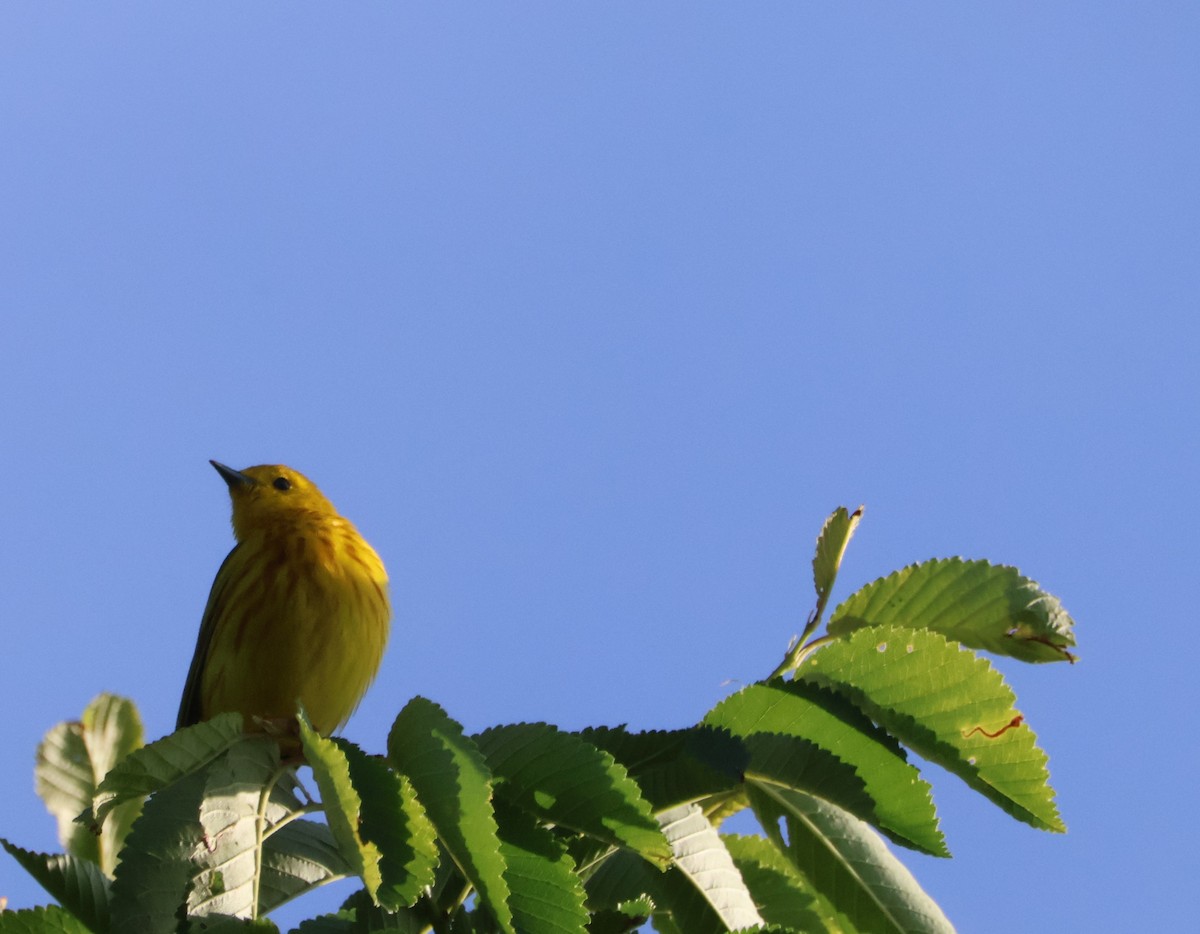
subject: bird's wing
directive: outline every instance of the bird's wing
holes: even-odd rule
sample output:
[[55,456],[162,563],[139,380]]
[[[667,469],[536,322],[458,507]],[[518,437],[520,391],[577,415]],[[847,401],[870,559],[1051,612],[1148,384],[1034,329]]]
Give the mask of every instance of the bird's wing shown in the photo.
[[240,543],[232,549],[223,562],[214,580],[202,619],[197,642],[185,685],[177,718],[176,730],[200,722],[202,714],[200,691],[202,676],[208,657],[216,625],[216,607],[229,583],[227,569],[241,546]]

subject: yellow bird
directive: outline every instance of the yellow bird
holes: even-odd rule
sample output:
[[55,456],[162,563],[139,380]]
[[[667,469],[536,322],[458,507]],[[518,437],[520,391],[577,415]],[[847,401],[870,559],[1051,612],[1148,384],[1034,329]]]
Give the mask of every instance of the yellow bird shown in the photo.
[[316,731],[326,735],[346,723],[378,671],[388,636],[390,613],[385,567],[376,552],[306,477],[283,465],[261,465],[238,471],[211,460],[229,487],[232,503],[232,524],[237,543],[218,570],[206,607],[178,715],[177,729],[225,712],[238,711],[246,718],[290,719],[302,703]]

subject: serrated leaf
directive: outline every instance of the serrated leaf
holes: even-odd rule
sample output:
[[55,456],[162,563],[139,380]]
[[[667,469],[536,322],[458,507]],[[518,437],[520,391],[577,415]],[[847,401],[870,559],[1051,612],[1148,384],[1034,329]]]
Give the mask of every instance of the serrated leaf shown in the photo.
[[532,815],[511,804],[497,801],[495,811],[498,824],[502,855],[506,865],[505,877],[510,890],[509,904],[512,910],[514,928],[524,934],[585,934],[589,920],[582,883],[575,871],[575,865],[562,846],[549,831],[537,825]]
[[637,784],[612,756],[583,739],[543,723],[494,727],[474,738],[495,776],[502,780],[497,792],[518,806],[562,827],[573,829],[618,846],[624,846],[665,867],[672,857],[670,848]]
[[770,840],[759,836],[743,836],[722,834],[722,838],[768,927],[776,926],[809,932],[838,931],[830,925],[831,918],[822,913],[822,902],[806,878]]
[[379,865],[381,884],[376,896],[382,906],[392,910],[413,904],[424,888],[432,884],[438,860],[435,830],[419,801],[409,779],[392,771],[382,758],[367,756],[358,746],[336,737],[335,741],[346,757],[352,782],[361,799],[361,818],[358,830],[363,840],[375,844],[380,854]]
[[968,646],[1030,662],[1075,661],[1068,648],[1075,645],[1072,620],[1057,599],[1014,568],[953,558],[910,565],[862,588],[837,607],[827,629],[833,635],[843,635],[861,627],[892,624],[938,632]]
[[596,727],[583,730],[579,735],[586,741],[607,752],[626,768],[652,806],[657,810],[736,790],[742,781],[742,774],[749,762],[749,755],[742,742],[725,731],[703,725],[681,730],[630,733],[623,728]]
[[[802,874],[818,898],[818,913],[835,912],[832,922],[834,930],[846,929],[876,932],[924,932],[928,934],[953,934],[953,928],[939,908],[869,826],[840,809],[801,793],[778,788],[769,795],[756,788],[750,792],[751,802],[760,821],[798,872]],[[788,833],[786,843],[777,831],[780,817],[785,818]]]
[[396,768],[410,778],[418,797],[446,849],[472,885],[502,931],[514,932],[512,913],[508,906],[509,889],[504,877],[505,863],[501,855],[497,827],[491,802],[493,776],[477,746],[463,732],[462,727],[433,702],[419,696],[410,701],[398,715],[388,736],[388,757]]
[[858,794],[838,802],[882,829],[897,842],[934,855],[948,856],[932,801],[931,788],[908,762],[900,745],[843,696],[808,683],[778,680],[752,685],[728,697],[706,715],[704,722],[746,739],[752,754],[759,752],[748,768],[757,776],[785,780],[787,773],[769,769],[763,760],[764,742],[772,749],[783,745],[777,740],[762,740],[763,735],[788,736],[812,742],[855,770],[869,801],[864,808]]
[[674,854],[674,869],[685,877],[704,898],[729,931],[763,923],[746,886],[715,828],[706,819],[695,804],[676,807],[658,815],[664,834],[670,843]]
[[198,813],[205,786],[205,774],[192,773],[149,798],[129,834],[111,888],[111,928],[114,932],[135,931],[141,934],[173,934],[177,930],[181,908],[186,902],[194,870],[192,858],[204,844]]
[[242,717],[235,713],[227,713],[178,731],[133,752],[120,761],[105,777],[98,787],[93,804],[94,820],[103,820],[113,808],[124,802],[141,798],[162,789],[186,776],[199,771],[242,740]]
[[586,868],[583,874],[588,910],[594,914],[608,910],[617,910],[619,906],[637,904],[647,901],[656,905],[660,884],[664,876],[662,872],[629,850],[608,851],[607,857]]
[[372,898],[377,899],[382,880],[380,866],[381,852],[374,842],[364,839],[360,831],[363,803],[359,792],[352,782],[347,754],[341,744],[317,734],[303,713],[298,718],[301,742],[306,760],[312,769],[314,778],[319,789],[328,824],[343,856],[349,863],[354,873],[360,876]]
[[109,927],[109,881],[95,862],[61,854],[44,854],[23,849],[1,838],[0,845],[66,909],[93,932],[106,932]]
[[[350,919],[353,926],[347,930],[357,934],[372,934],[376,932],[397,932],[401,934],[429,934],[431,923],[425,912],[420,910],[424,906],[420,905],[413,909],[403,909],[392,912],[373,904],[369,895],[363,888],[345,899],[337,915],[324,918]],[[323,929],[306,927],[303,923],[296,934],[326,934]],[[331,928],[328,934],[341,934],[342,928]],[[456,915],[450,924],[457,921],[460,915]]]
[[290,934],[359,934],[364,929],[358,924],[356,912],[343,910],[336,913],[323,915],[302,921]]
[[13,911],[0,911],[0,934],[91,934],[88,928],[80,921],[58,906],[47,906]]
[[909,748],[954,773],[1013,816],[1036,827],[1061,832],[1065,830],[1054,803],[1054,794],[1048,783],[1047,758],[1015,706],[1015,696],[998,672],[983,658],[934,632],[889,625],[859,629],[847,638],[829,644],[807,657],[797,672],[797,678],[840,692]]
[[125,806],[105,817],[98,833],[75,820],[90,806],[98,784],[115,765],[143,743],[143,729],[136,708],[130,700],[102,693],[87,706],[80,721],[61,723],[49,731],[38,749],[35,776],[37,791],[58,823],[59,840],[69,854],[98,863],[107,875],[113,872],[121,845],[140,808],[140,798],[126,802]]
[[[248,737],[230,749],[204,772],[205,786],[197,816],[203,833],[203,845],[195,850],[193,856],[194,875],[188,897],[188,914],[194,916],[222,916],[239,919],[251,919],[258,915],[259,871],[264,834],[268,826],[283,817],[282,809],[264,803],[279,768],[279,746],[265,737]],[[216,921],[197,922],[212,926]]]
[[831,593],[847,546],[862,517],[864,509],[861,505],[852,514],[844,507],[838,507],[825,522],[819,535],[812,564],[815,590],[818,598],[818,618]]

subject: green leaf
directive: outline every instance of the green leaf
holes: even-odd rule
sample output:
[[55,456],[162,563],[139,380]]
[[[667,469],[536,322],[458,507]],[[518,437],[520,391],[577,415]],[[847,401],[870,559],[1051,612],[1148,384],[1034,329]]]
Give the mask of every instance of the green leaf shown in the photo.
[[631,733],[622,728],[588,728],[579,733],[583,739],[609,753],[626,768],[654,809],[659,810],[706,797],[735,791],[739,788],[743,773],[749,762],[749,755],[743,743],[723,730],[703,725],[681,730]]
[[351,780],[361,799],[359,832],[363,840],[376,845],[380,854],[379,866],[382,883],[376,895],[383,908],[394,909],[413,904],[425,888],[432,884],[439,857],[435,830],[419,801],[409,779],[392,771],[384,759],[368,756],[358,747],[343,739],[335,738],[335,742],[346,757]]
[[605,752],[580,737],[559,731],[546,723],[494,727],[474,738],[495,776],[501,781],[496,792],[520,807],[551,822],[633,850],[664,867],[671,860],[671,850],[637,784],[629,778],[626,769]]
[[766,923],[802,931],[821,932],[838,930],[831,926],[832,916],[822,913],[822,901],[814,891],[808,880],[770,840],[760,836],[743,836],[723,834],[722,838]]
[[[764,923],[741,876],[715,828],[705,818],[695,804],[677,806],[657,816],[674,853],[674,870],[683,875],[702,896],[729,931]],[[693,930],[677,915],[676,920],[687,930]]]
[[495,813],[498,823],[502,855],[507,866],[505,875],[510,891],[509,904],[512,910],[514,928],[525,934],[585,934],[589,920],[582,883],[575,871],[575,864],[551,832],[537,825],[532,815],[510,804],[497,801]]
[[186,903],[194,870],[192,860],[205,845],[198,814],[206,779],[204,773],[192,773],[149,798],[129,834],[111,888],[111,929],[115,932],[135,931],[141,934],[176,934],[182,906]]
[[368,934],[372,932],[398,932],[402,934],[430,934],[430,922],[421,909],[425,903],[421,903],[414,909],[403,909],[392,912],[373,904],[369,895],[363,888],[346,898],[337,915],[327,915],[322,918],[332,921],[350,921],[351,927],[317,927],[311,920],[302,924],[295,934],[340,934],[344,931],[354,934]]
[[193,858],[194,873],[188,897],[188,914],[201,917],[215,915],[246,920],[259,915],[259,871],[264,834],[267,828],[285,815],[284,808],[265,802],[280,768],[278,744],[264,737],[247,737],[214,762],[205,773],[205,785],[198,816],[203,835],[203,846],[195,851]]
[[[817,914],[833,913],[832,928],[879,932],[927,932],[931,934],[953,934],[953,928],[938,907],[869,826],[840,809],[801,793],[776,788],[770,795],[753,788],[749,797],[760,821],[817,897]],[[786,818],[787,838],[786,844],[777,829],[780,817]]]
[[97,932],[106,932],[109,927],[109,881],[97,864],[89,860],[76,858],[69,855],[37,853],[23,849],[1,838],[0,845],[62,905],[91,930]]
[[227,713],[178,731],[139,749],[122,759],[104,778],[97,789],[93,805],[95,820],[103,820],[112,809],[125,802],[140,799],[200,770],[242,740],[242,717],[235,713]]
[[301,712],[298,719],[305,758],[312,769],[324,806],[326,818],[333,836],[355,874],[361,877],[372,899],[376,899],[383,881],[380,866],[381,852],[375,843],[364,838],[360,831],[363,803],[359,791],[352,783],[347,753],[341,745],[320,735],[313,729],[306,716]]
[[140,809],[140,798],[130,801],[104,818],[99,835],[76,820],[90,806],[98,785],[110,769],[143,743],[143,728],[135,706],[130,700],[102,693],[87,706],[80,721],[61,723],[49,731],[38,749],[35,776],[37,791],[58,823],[59,840],[70,855],[96,862],[109,876],[113,872],[121,845]]
[[[614,918],[611,912],[619,907],[634,910],[650,905],[653,925],[656,931],[677,931],[689,934],[721,934],[731,929],[708,896],[718,897],[720,893],[711,889],[706,897],[704,885],[724,878],[735,880],[735,888],[745,897],[744,885],[733,869],[733,876],[718,871],[707,879],[698,879],[699,885],[676,865],[662,873],[626,849],[614,853],[602,862],[585,882],[589,908],[597,916],[602,916],[603,931],[622,930],[619,918]],[[698,809],[686,805],[674,810],[689,816],[699,813]],[[741,899],[734,895],[725,907],[734,911]],[[702,851],[708,840],[706,831],[696,840]]]
[[612,851],[589,871],[583,874],[588,908],[594,915],[603,911],[620,910],[622,906],[657,904],[662,880],[666,875],[631,851],[619,850]]
[[1065,832],[1048,781],[1047,758],[1014,706],[1015,696],[998,672],[985,659],[934,632],[891,626],[864,628],[809,655],[797,672],[798,679],[830,688],[847,697],[895,737],[922,756],[956,774],[1011,815],[1041,829]]
[[335,914],[327,914],[302,921],[290,934],[359,934],[364,928],[358,923],[356,912],[343,910]]
[[948,856],[933,805],[930,787],[907,761],[899,744],[844,697],[805,682],[779,680],[749,686],[721,702],[705,718],[705,723],[727,729],[735,735],[745,738],[752,753],[758,753],[748,768],[753,774],[778,780],[787,778],[787,773],[770,767],[761,753],[785,746],[778,739],[763,741],[762,734],[800,738],[815,744],[855,770],[869,801],[864,808],[856,795],[841,802],[860,817],[880,827],[899,843],[939,856]]
[[819,619],[831,593],[847,546],[863,515],[864,507],[860,506],[852,514],[844,507],[839,507],[827,519],[819,535],[812,564],[815,590],[818,598],[818,606],[815,616]]
[[1068,648],[1075,645],[1072,620],[1058,600],[1014,568],[952,558],[911,565],[863,587],[836,608],[827,631],[840,636],[863,627],[892,624],[938,632],[965,645],[1028,662],[1075,661]]
[[0,934],[91,934],[88,928],[80,921],[58,906],[47,906],[13,911],[0,911]]
[[442,708],[425,698],[415,697],[399,713],[388,736],[388,756],[397,769],[407,775],[442,842],[502,931],[514,932],[512,913],[508,905],[509,889],[504,877],[505,866],[491,801],[493,777],[476,745],[463,732],[462,727],[448,716]]

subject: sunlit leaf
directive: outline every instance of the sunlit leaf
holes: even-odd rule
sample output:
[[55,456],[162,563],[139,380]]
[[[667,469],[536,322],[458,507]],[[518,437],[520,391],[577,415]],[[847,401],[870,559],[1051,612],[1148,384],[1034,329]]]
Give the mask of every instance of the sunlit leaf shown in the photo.
[[987,660],[934,632],[891,626],[860,628],[845,639],[828,644],[805,659],[796,677],[843,694],[910,749],[956,774],[1011,815],[1034,826],[1060,832],[1065,830],[1054,803],[1054,794],[1048,783],[1047,756],[1036,744],[1036,738],[1015,707],[1014,693]]
[[497,827],[492,806],[492,775],[478,747],[463,732],[462,727],[433,702],[417,696],[399,713],[388,736],[388,756],[395,767],[409,778],[443,845],[476,891],[502,931],[515,933]]
[[812,564],[813,568],[814,585],[818,599],[818,607],[823,609],[833,588],[846,548],[863,515],[863,506],[850,513],[845,507],[838,507],[826,521],[819,535]]
[[362,799],[352,780],[346,750],[336,742],[319,735],[303,714],[298,719],[305,758],[312,769],[324,805],[326,820],[343,856],[350,864],[354,873],[362,878],[368,892],[375,898],[382,883],[382,874],[379,866],[381,855],[379,848],[374,842],[365,839],[360,831],[362,815]]
[[359,833],[364,841],[374,844],[378,848],[381,883],[376,897],[385,908],[394,909],[414,903],[423,889],[432,884],[438,859],[435,830],[419,801],[409,778],[392,771],[382,758],[369,756],[351,742],[337,737],[335,742],[346,757],[351,780],[361,799]]
[[938,632],[962,644],[1029,662],[1074,661],[1068,648],[1074,646],[1073,621],[1056,598],[1011,567],[953,558],[910,565],[862,588],[837,607],[827,629],[836,636],[862,627],[892,624]]
[[707,724],[723,727],[746,741],[753,757],[748,771],[759,776],[783,779],[786,774],[769,771],[761,753],[765,749],[785,746],[777,737],[790,736],[813,743],[853,769],[870,801],[863,805],[857,796],[837,802],[884,830],[897,841],[934,855],[948,856],[933,805],[930,787],[907,761],[901,746],[844,697],[808,683],[779,680],[748,686],[720,703],[704,718]]

